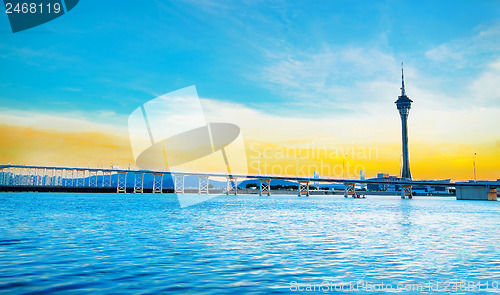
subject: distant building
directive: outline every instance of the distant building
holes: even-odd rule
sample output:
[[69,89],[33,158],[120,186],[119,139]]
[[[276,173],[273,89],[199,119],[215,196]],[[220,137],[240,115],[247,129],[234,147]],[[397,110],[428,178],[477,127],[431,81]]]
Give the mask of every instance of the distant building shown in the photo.
[[[372,191],[397,191],[401,189],[402,188],[398,185],[384,184],[373,184],[369,183],[368,185],[367,183],[367,190]],[[391,176],[387,173],[378,173],[376,178],[371,178],[367,180],[388,181],[398,181],[402,179],[397,176]]]
[[[430,194],[435,193],[443,193],[448,194],[450,192],[448,187],[440,186],[424,186],[414,185],[411,190],[418,193]],[[396,192],[400,192],[402,188],[401,185],[395,184],[373,184],[369,183],[371,184],[367,184],[367,191],[379,191]],[[387,173],[378,173],[376,178],[371,178],[367,180],[374,180],[382,182],[385,181],[389,181],[393,182],[398,181],[405,181],[409,180],[405,178],[401,178],[397,176],[392,176]],[[428,182],[451,182],[450,178],[445,180],[426,181]]]
[[[387,173],[378,173],[377,176],[378,180],[380,178],[390,178],[389,174]],[[397,176],[392,176],[395,177]]]
[[[366,180],[365,174],[364,170],[360,170],[360,180],[362,181]],[[366,189],[367,188],[366,184],[361,184],[361,188],[364,189]]]

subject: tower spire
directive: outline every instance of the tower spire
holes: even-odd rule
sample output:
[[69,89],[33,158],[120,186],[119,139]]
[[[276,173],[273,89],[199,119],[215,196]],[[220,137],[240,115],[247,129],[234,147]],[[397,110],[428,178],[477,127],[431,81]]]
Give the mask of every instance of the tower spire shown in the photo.
[[402,97],[406,96],[405,89],[404,80],[404,76],[403,61],[402,64],[402,80],[401,95]]

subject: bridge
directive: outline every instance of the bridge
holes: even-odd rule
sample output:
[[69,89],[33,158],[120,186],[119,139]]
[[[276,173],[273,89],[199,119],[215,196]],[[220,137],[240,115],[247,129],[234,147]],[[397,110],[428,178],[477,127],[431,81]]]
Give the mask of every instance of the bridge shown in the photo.
[[[457,190],[457,199],[497,200],[497,190],[500,186],[500,180],[494,181],[464,182],[452,182],[421,180],[381,180],[371,179],[367,180],[336,178],[314,178],[299,176],[273,175],[237,174],[198,172],[183,172],[148,170],[138,170],[99,168],[13,165],[8,165],[0,165],[0,188],[4,187],[31,188],[57,187],[64,188],[106,188],[117,193],[127,193],[127,175],[134,175],[133,193],[144,193],[144,175],[149,174],[153,176],[151,193],[162,193],[166,190],[164,180],[165,175],[172,177],[174,186],[172,191],[177,194],[184,194],[186,190],[184,179],[187,175],[199,177],[198,194],[208,194],[210,178],[226,179],[227,184],[225,194],[238,194],[238,181],[248,179],[259,181],[259,195],[271,195],[271,180],[285,180],[297,183],[298,196],[310,196],[309,185],[313,182],[328,184],[337,183],[345,185],[344,197],[356,196],[356,184],[401,185],[401,198],[412,198],[412,186],[433,186],[452,187]],[[112,178],[116,178],[114,184]]]

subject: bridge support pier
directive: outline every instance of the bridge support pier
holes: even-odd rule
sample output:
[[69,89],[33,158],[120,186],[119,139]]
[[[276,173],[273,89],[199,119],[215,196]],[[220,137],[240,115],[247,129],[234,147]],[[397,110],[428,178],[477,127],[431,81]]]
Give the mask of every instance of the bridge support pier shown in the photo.
[[10,173],[8,173],[9,169],[9,168],[5,169],[2,169],[2,185],[8,185],[8,183],[10,179]]
[[232,194],[237,195],[237,179],[233,177],[228,177],[227,180],[227,189],[226,193],[227,195]]
[[55,170],[57,169],[54,170],[55,178],[55,184],[53,185],[58,186],[62,186],[63,171],[60,169]]
[[25,169],[21,168],[18,171],[18,177],[17,182],[19,186],[23,186],[24,184],[24,170]]
[[308,197],[310,196],[309,185],[310,182],[308,181],[298,181],[298,197],[302,197],[303,194]]
[[153,173],[153,188],[152,193],[163,193],[163,174],[159,173]]
[[22,168],[18,168],[14,170],[16,171],[15,175],[15,185],[18,186],[22,185],[21,179],[22,177]]
[[55,186],[59,186],[58,181],[59,181],[59,177],[58,172],[60,170],[53,169],[52,176],[53,176],[52,185]]
[[198,194],[209,194],[209,177],[207,176],[199,176],[199,181]]
[[57,186],[61,186],[63,185],[62,182],[64,174],[62,169],[54,169],[55,180],[54,185]]
[[23,186],[27,186],[28,184],[28,172],[26,168],[24,168],[20,170],[20,185]]
[[176,175],[172,174],[172,175],[174,178],[174,192],[177,194],[184,194],[184,181],[185,175]]
[[67,178],[67,170],[64,168],[61,172],[62,177],[61,181],[61,185],[63,186],[67,186],[68,179]]
[[54,169],[50,169],[49,171],[48,169],[49,181],[49,186],[56,186],[56,178],[57,178],[56,174],[56,170]]
[[14,181],[13,183],[13,177],[14,173],[12,171],[11,173],[11,168],[8,168],[7,171],[7,176],[6,185],[13,185]]
[[112,177],[112,172],[110,171],[103,171],[102,187],[110,187],[112,182],[111,175]]
[[86,172],[85,170],[77,170],[77,181],[76,186],[85,186],[85,182]]
[[[70,186],[75,187],[76,185],[76,181],[77,181],[75,177],[75,173],[76,174],[74,169],[71,169],[70,184]],[[37,178],[39,178],[38,174],[37,173]]]
[[36,186],[37,185],[38,177],[38,170],[37,168],[33,168],[32,170],[31,177],[32,178],[31,181],[32,186]]
[[140,172],[135,172],[134,175],[135,173],[134,180],[135,178],[134,185],[134,194],[137,193],[143,193],[143,185],[144,173]]
[[42,186],[46,185],[45,184],[46,178],[46,169],[44,168],[40,168],[39,170],[38,168],[37,175],[38,179],[37,180],[37,185]]
[[10,174],[8,173],[9,169],[8,168],[6,169],[2,169],[2,185],[8,185],[8,183],[10,179]]
[[44,181],[43,182],[43,186],[51,186],[52,177],[51,176],[51,170],[47,169],[44,169],[43,173],[43,177]]
[[19,175],[18,170],[19,169],[15,168],[13,170],[13,185],[18,186],[19,184]]
[[2,184],[5,185],[9,185],[10,179],[10,177],[9,168],[5,169],[2,169]]
[[45,178],[47,178],[46,173],[47,169],[45,168],[41,169],[40,170],[39,181],[39,185],[41,186],[45,186],[46,184],[47,179]]
[[97,187],[97,176],[98,172],[96,171],[89,171],[89,187]]
[[401,196],[402,199],[407,199],[405,198],[412,199],[412,186],[410,185],[402,185]]
[[5,185],[6,174],[3,167],[2,169],[1,167],[0,172],[0,185]]
[[356,196],[355,183],[344,183],[345,187],[345,191],[344,196],[346,198],[350,196],[352,196],[354,199]]
[[45,185],[48,186],[52,186],[53,184],[53,178],[52,169],[47,170],[46,168],[45,171],[45,179],[46,177]]
[[270,189],[270,185],[271,179],[260,179],[259,182],[260,180],[259,192],[259,196],[263,196],[261,195],[266,194],[269,196],[271,195]]
[[[33,180],[31,168],[29,168],[27,169],[26,180],[26,185],[28,186],[32,186],[33,184],[32,182]],[[62,184],[62,176],[61,178],[61,186]]]
[[117,193],[127,193],[126,188],[127,172],[117,172]]

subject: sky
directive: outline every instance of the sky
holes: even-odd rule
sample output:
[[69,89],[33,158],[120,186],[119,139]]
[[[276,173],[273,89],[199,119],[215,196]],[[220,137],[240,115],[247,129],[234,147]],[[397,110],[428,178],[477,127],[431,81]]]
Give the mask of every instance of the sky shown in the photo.
[[359,177],[359,170],[364,170],[369,178],[382,171],[398,176],[400,169],[401,141],[401,122],[394,103],[400,93],[401,81],[401,62],[404,62],[406,91],[413,102],[409,117],[410,165],[414,179],[444,179],[465,180],[473,178],[473,154],[479,179],[500,179],[500,1],[222,1],[200,0],[170,1],[82,1],[73,10],[49,23],[13,34],[5,13],[0,19],[0,163],[92,166],[127,165],[134,162],[128,136],[127,121],[130,114],[144,103],[164,94],[194,85],[208,117],[239,125],[245,142],[250,173],[257,173],[257,161],[270,173],[283,174],[279,167],[296,165],[299,155],[300,174],[311,175],[316,168],[325,165],[331,168],[319,172],[325,176],[340,176],[343,159],[349,164],[348,177]]

